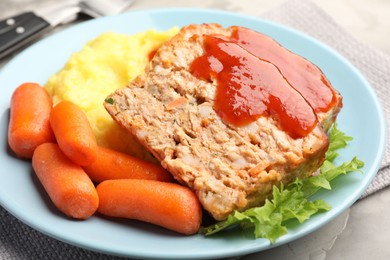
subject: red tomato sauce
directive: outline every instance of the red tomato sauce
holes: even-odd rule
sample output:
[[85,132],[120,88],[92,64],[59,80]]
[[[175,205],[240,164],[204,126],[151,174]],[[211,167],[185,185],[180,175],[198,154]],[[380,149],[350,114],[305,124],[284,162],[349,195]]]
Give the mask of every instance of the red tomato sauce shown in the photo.
[[277,120],[281,128],[293,138],[300,138],[309,134],[318,122],[315,111],[327,111],[335,100],[330,84],[320,70],[314,65],[305,59],[289,51],[270,38],[246,28],[234,27],[234,32],[230,38],[220,36],[204,35],[204,54],[193,61],[190,69],[192,74],[201,79],[209,81],[216,80],[217,84],[214,109],[224,122],[237,126],[244,126],[253,122],[262,116],[271,116]]
[[257,56],[274,64],[280,71],[289,83],[300,92],[305,99],[306,99],[316,112],[327,112],[337,101],[330,83],[319,68],[304,58],[292,52],[285,48],[268,36],[243,27],[234,27],[234,30],[231,39],[238,44],[256,56]]

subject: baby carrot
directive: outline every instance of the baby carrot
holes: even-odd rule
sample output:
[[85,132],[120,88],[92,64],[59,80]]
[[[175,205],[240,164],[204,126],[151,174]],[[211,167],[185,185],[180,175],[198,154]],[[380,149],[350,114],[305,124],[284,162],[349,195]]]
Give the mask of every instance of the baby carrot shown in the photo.
[[78,219],[86,219],[97,211],[99,200],[98,195],[94,186],[87,174],[83,171],[81,167],[69,159],[59,148],[57,144],[53,143],[45,143],[36,148],[32,158],[32,162],[33,168],[38,178],[52,201],[58,209],[66,215]]
[[52,110],[50,117],[50,123],[53,130],[59,146],[64,153],[74,162],[82,166],[90,164],[95,160],[96,156],[97,142],[85,113],[74,103],[67,101],[60,101]]
[[49,117],[52,107],[52,101],[45,89],[35,83],[24,83],[17,88],[12,95],[10,107],[10,117],[8,135],[8,142],[10,147],[18,157],[31,159],[31,158],[36,147],[43,143],[50,142],[54,142],[55,138],[52,130],[50,126]]
[[187,235],[196,233],[200,227],[202,216],[201,206],[196,196],[190,189],[175,183],[162,182],[151,180],[129,179],[122,179],[120,180],[109,180],[101,182],[96,188],[99,196],[99,205],[98,212],[106,216],[134,219],[151,223]]
[[105,180],[114,179],[148,179],[162,181],[172,181],[172,177],[170,173],[163,168],[162,166],[142,160],[138,158],[110,149],[98,146],[97,151],[97,158],[92,164],[83,167],[83,168],[92,180],[99,183]]

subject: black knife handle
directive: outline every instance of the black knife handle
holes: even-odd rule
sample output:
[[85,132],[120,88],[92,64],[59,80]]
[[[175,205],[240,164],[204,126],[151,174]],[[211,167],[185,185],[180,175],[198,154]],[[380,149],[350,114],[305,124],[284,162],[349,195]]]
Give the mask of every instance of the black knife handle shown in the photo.
[[0,22],[0,34],[5,32],[13,28],[14,28],[15,25],[18,24],[29,16],[29,13],[22,13],[12,17],[9,17],[1,21]]
[[16,16],[7,18],[1,21],[0,22],[0,59],[4,57],[14,51],[24,46],[28,43],[36,38],[42,31],[51,25],[46,21],[32,12],[27,12]]

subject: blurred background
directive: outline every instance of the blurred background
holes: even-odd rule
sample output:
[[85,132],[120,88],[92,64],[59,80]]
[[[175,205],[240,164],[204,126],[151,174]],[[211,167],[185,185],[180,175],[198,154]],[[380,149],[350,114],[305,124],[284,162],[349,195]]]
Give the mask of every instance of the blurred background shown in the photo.
[[[316,4],[332,16],[337,23],[343,27],[358,39],[383,51],[390,54],[390,0],[311,0]],[[238,12],[251,15],[258,16],[289,0],[274,0],[272,1],[266,0],[173,0],[135,0],[135,2],[128,10],[134,10],[151,8],[174,7],[188,7],[211,8],[221,9]],[[55,2],[59,0],[0,0],[0,20],[23,10],[31,10]]]

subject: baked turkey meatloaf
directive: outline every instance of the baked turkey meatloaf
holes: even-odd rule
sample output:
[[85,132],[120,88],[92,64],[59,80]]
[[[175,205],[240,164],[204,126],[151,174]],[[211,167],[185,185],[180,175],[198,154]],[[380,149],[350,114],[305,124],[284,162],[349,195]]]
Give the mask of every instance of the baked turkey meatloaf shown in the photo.
[[217,220],[222,220],[235,210],[241,211],[250,207],[261,205],[271,193],[274,185],[286,184],[298,178],[304,178],[313,174],[323,162],[328,145],[328,139],[322,125],[327,129],[335,119],[341,107],[341,96],[332,89],[333,102],[325,111],[315,110],[316,120],[310,131],[299,137],[293,136],[281,126],[280,120],[271,113],[267,113],[244,125],[227,124],[215,110],[215,99],[218,82],[215,78],[204,79],[195,75],[191,69],[194,60],[205,54],[205,37],[212,34],[219,39],[230,38],[237,27],[224,28],[216,24],[203,24],[184,26],[178,34],[159,48],[143,74],[139,76],[127,86],[117,90],[106,99],[105,108],[115,120],[139,140],[181,184],[188,186],[196,193],[203,207]]

